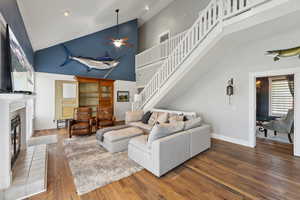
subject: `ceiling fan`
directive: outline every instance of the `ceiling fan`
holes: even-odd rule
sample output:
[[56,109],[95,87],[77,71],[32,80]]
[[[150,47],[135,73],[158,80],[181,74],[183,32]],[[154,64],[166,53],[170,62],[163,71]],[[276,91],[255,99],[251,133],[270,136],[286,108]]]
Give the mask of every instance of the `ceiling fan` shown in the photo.
[[111,39],[111,43],[109,44],[113,44],[116,48],[121,48],[123,46],[129,47],[133,47],[133,45],[128,42],[129,38],[128,37],[122,38],[119,37],[119,11],[121,10],[117,9],[115,10],[117,17],[117,38],[109,38],[110,41]]

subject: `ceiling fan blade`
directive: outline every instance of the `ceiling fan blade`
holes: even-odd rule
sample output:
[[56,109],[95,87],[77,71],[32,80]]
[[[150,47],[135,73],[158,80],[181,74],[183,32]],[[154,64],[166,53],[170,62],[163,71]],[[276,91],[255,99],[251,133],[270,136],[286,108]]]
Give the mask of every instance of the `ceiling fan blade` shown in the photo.
[[124,43],[125,46],[131,48],[132,48],[134,47],[135,46],[129,43]]
[[122,38],[123,41],[128,41],[129,39],[127,36],[126,38]]
[[111,37],[110,37],[107,39],[113,41],[116,40],[115,38]]

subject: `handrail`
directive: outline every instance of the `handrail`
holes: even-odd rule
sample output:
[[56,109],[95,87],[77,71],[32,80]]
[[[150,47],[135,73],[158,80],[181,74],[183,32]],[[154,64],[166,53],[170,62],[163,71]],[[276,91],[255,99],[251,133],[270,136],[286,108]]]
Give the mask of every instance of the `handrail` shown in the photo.
[[242,13],[270,0],[212,0],[204,10],[200,13],[198,18],[192,26],[186,33],[182,40],[178,44],[164,61],[162,65],[145,87],[141,93],[141,102],[135,102],[133,108],[136,109],[142,109],[146,104],[152,97],[167,81],[172,75],[181,65],[184,61],[194,50],[197,46],[207,39],[207,37],[213,29],[217,26],[223,26],[223,22],[236,16]]
[[178,34],[165,41],[146,50],[136,55],[136,68],[138,68],[154,63],[167,58],[172,51],[184,37],[187,31],[185,31],[183,32]]

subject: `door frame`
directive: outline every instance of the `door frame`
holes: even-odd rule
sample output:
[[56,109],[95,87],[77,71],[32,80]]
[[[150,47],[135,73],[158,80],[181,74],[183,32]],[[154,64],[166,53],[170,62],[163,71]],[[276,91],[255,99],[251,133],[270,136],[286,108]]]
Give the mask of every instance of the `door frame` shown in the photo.
[[300,68],[290,68],[288,69],[283,69],[266,71],[258,72],[251,72],[249,75],[249,145],[254,148],[255,148],[256,144],[256,79],[262,77],[276,76],[292,74],[294,75],[294,85],[295,90],[294,99],[295,104],[294,105],[294,156],[300,156],[300,132],[297,131],[300,130],[300,123],[296,123],[300,117]]

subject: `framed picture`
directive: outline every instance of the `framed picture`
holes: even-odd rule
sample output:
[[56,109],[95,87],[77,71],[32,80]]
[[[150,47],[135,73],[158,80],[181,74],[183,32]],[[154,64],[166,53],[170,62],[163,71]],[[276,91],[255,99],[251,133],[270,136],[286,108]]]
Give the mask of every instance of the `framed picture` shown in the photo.
[[117,91],[117,102],[129,102],[130,100],[130,98],[129,91]]

